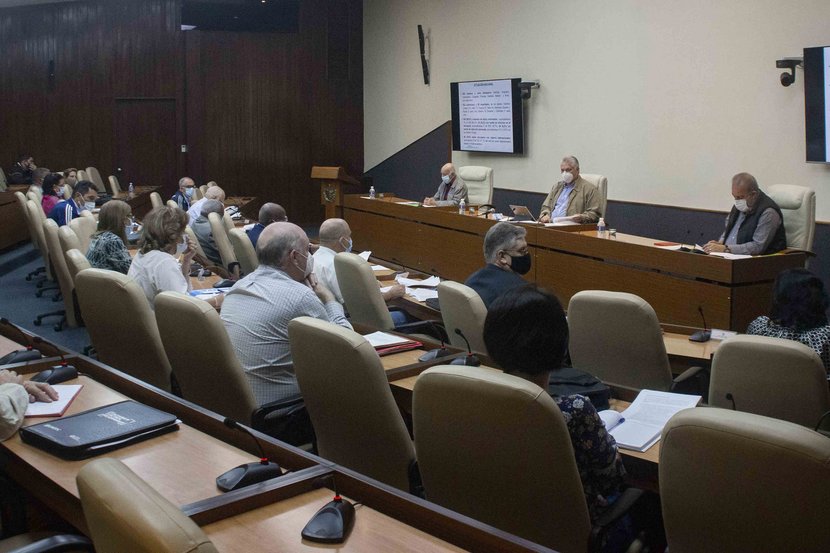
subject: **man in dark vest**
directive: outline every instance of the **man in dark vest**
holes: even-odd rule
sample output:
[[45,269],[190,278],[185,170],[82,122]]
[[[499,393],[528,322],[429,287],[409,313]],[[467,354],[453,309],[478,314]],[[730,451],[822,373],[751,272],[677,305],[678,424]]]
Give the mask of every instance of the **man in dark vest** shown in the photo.
[[711,241],[704,246],[705,252],[722,252],[751,255],[771,254],[785,249],[787,245],[781,210],[776,203],[759,189],[756,179],[750,173],[739,173],[732,178],[732,192],[735,202],[727,218],[724,232],[717,241]]

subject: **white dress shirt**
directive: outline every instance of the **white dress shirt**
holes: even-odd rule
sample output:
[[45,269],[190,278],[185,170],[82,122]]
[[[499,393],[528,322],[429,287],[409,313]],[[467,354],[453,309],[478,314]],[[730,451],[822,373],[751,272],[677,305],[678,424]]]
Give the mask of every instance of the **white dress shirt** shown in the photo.
[[343,304],[344,300],[337,280],[334,264],[334,259],[337,253],[333,250],[324,246],[320,246],[318,250],[313,254],[314,260],[314,272],[318,278],[335,296],[339,303]]
[[128,271],[128,276],[134,279],[143,290],[151,308],[154,309],[154,299],[161,291],[174,291],[184,293],[191,291],[190,281],[182,273],[182,269],[177,259],[168,253],[157,250],[153,250],[145,254],[138,253],[133,260]]

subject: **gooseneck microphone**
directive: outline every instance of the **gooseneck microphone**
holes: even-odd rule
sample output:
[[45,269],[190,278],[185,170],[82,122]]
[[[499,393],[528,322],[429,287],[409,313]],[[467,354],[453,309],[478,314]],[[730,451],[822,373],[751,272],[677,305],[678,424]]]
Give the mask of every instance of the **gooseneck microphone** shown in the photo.
[[41,352],[33,347],[28,336],[17,327],[5,318],[0,318],[0,325],[7,327],[11,340],[25,346],[24,349],[15,350],[0,358],[0,366],[5,365],[33,361],[38,360],[42,357]]
[[307,540],[320,543],[343,543],[353,526],[355,511],[353,504],[339,495],[337,488],[336,478],[332,475],[315,480],[312,485],[315,490],[326,486],[326,481],[331,480],[334,490],[334,498],[322,507],[309,521],[301,532],[302,537]]
[[703,324],[703,330],[694,333],[690,335],[689,340],[695,342],[708,342],[711,338],[711,332],[708,327],[706,321],[702,305],[699,304],[698,311],[701,316]]
[[453,354],[446,346],[443,335],[431,321],[427,321],[429,325],[439,338],[441,343],[440,348],[429,351],[419,357],[419,361],[422,362],[430,361]]
[[282,471],[279,465],[269,460],[261,444],[254,434],[245,427],[234,420],[226,417],[223,422],[228,427],[248,434],[255,442],[260,452],[260,461],[240,465],[222,474],[216,478],[217,487],[225,492],[237,489],[282,476]]
[[733,411],[737,411],[736,405],[733,394],[731,393],[726,393],[725,398],[730,401],[731,401]]
[[457,365],[477,367],[481,364],[477,356],[473,354],[468,340],[459,328],[455,328],[454,332],[463,339],[467,347],[468,353],[464,358],[458,358],[451,361],[450,365]]
[[35,344],[33,347],[41,354],[45,356],[60,356],[61,360],[60,363],[42,371],[35,375],[30,380],[34,382],[44,382],[50,384],[58,384],[78,377],[78,372],[76,368],[67,361],[62,350],[56,346],[36,336],[32,340]]

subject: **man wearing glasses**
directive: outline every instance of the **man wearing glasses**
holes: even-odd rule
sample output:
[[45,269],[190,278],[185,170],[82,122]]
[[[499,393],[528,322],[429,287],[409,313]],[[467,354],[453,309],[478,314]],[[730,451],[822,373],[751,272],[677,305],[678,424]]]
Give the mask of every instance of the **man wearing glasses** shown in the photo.
[[531,266],[531,257],[529,253],[526,238],[526,229],[506,222],[500,222],[491,227],[485,236],[484,243],[484,255],[486,263],[485,267],[472,274],[467,280],[465,284],[476,291],[482,299],[486,307],[507,291],[528,283],[520,276],[527,273]]

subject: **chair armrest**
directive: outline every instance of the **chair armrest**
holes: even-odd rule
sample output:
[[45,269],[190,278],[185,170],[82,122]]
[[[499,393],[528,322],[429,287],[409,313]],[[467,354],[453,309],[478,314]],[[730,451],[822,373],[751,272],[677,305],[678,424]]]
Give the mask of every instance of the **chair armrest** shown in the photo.
[[31,543],[13,550],[12,553],[55,553],[75,551],[95,551],[92,542],[84,536],[68,534],[59,534],[40,539]]
[[270,402],[262,405],[253,412],[251,416],[251,427],[255,429],[261,428],[268,414],[277,411],[298,405],[303,403],[303,398],[301,397],[292,398]]
[[636,488],[627,488],[618,498],[613,504],[600,514],[594,522],[591,531],[589,543],[589,551],[599,551],[602,545],[602,538],[607,531],[617,522],[630,511],[633,506],[643,497],[644,490]]
[[710,371],[703,367],[691,367],[673,379],[670,389],[671,392],[678,393],[696,395],[701,395],[704,401],[708,401],[709,381]]

